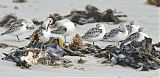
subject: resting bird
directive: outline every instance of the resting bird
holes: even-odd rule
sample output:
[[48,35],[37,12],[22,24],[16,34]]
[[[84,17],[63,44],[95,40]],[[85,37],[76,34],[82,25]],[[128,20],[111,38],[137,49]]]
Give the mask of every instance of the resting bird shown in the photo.
[[57,21],[55,22],[56,28],[56,30],[51,31],[51,33],[56,34],[62,34],[64,36],[65,42],[66,44],[67,40],[66,42],[66,36],[67,36],[73,33],[75,29],[75,24],[69,20],[67,19],[62,19],[64,20]]
[[83,37],[82,35],[82,39],[92,42],[93,42],[93,46],[94,44],[94,42],[97,41],[102,40],[102,39],[106,32],[105,27],[103,24],[100,23],[96,25],[96,27],[89,29],[84,35]]
[[136,32],[138,32],[139,29],[143,27],[138,26],[140,25],[135,24],[134,20],[133,22],[132,20],[129,25],[126,25],[127,31],[128,29],[128,34],[130,35]]
[[125,40],[121,41],[121,47],[125,46],[125,45],[129,44],[134,41],[135,42],[140,42],[145,39],[146,36],[148,39],[148,35],[142,32],[143,30],[143,28],[141,28],[137,31],[139,32],[136,32],[127,37]]
[[105,34],[102,40],[103,41],[112,41],[116,42],[126,39],[127,35],[128,37],[128,32],[126,28],[126,26],[122,25],[120,25],[119,28],[117,28],[110,30],[110,32]]

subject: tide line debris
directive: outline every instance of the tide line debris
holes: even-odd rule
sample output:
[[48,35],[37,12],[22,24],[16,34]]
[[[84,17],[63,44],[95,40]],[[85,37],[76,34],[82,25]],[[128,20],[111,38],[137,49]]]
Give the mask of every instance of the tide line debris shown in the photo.
[[147,3],[153,5],[157,5],[155,6],[160,7],[160,0],[147,0]]
[[[106,48],[102,49],[98,45],[94,45],[85,43],[84,42],[82,38],[79,34],[76,34],[76,35],[68,45],[60,38],[48,36],[48,33],[46,39],[44,39],[44,33],[43,29],[49,31],[47,30],[53,27],[54,29],[54,24],[56,27],[56,21],[58,21],[63,20],[67,18],[73,22],[81,25],[89,23],[100,22],[113,22],[114,24],[118,24],[124,22],[124,21],[119,19],[119,17],[127,17],[127,15],[114,15],[115,11],[111,9],[107,9],[107,10],[103,12],[99,12],[99,9],[94,6],[90,5],[88,5],[84,8],[87,10],[83,11],[79,11],[75,10],[71,11],[69,15],[63,16],[59,14],[55,13],[54,14],[50,14],[47,21],[39,21],[35,19],[32,20],[34,24],[38,25],[39,26],[43,26],[44,23],[46,27],[40,27],[38,28],[43,30],[37,30],[33,33],[29,44],[24,47],[20,48],[18,48],[10,53],[11,54],[2,53],[7,57],[5,57],[1,59],[11,61],[16,63],[16,65],[22,68],[30,68],[32,65],[41,64],[53,66],[62,66],[67,68],[73,66],[73,65],[72,61],[62,58],[65,56],[77,56],[84,57],[88,55],[94,56],[100,58],[105,57],[105,61],[101,63],[107,63],[113,66],[116,65],[120,65],[126,67],[128,66],[138,70],[143,71],[155,70],[159,68],[160,66],[160,51],[156,50],[155,46],[156,47],[160,47],[160,43],[154,44],[152,44],[152,38],[149,38],[145,37],[145,39],[139,42],[134,41],[136,40],[128,41],[131,42],[126,44],[128,45],[123,45],[126,43],[121,41],[117,42],[122,44],[117,45],[106,45]],[[17,21],[17,17],[12,14],[10,14],[6,16],[0,21],[0,26],[3,27],[8,27],[10,26],[12,22]],[[12,47],[12,46],[1,43],[0,47],[4,48],[7,47]],[[86,61],[82,59],[79,59],[77,63],[82,64],[86,62]],[[65,31],[68,30],[65,28],[61,28]],[[59,26],[61,26],[61,22]],[[92,32],[95,33],[97,32]]]
[[[85,55],[92,55],[99,58],[105,57],[106,59],[107,60],[101,63],[107,63],[113,66],[117,64],[125,67],[128,66],[138,70],[143,71],[155,70],[159,68],[160,66],[160,51],[157,51],[152,43],[152,39],[150,38],[145,38],[143,41],[139,42],[134,42],[134,41],[124,47],[120,47],[120,45],[108,45],[106,48],[102,49],[95,45],[88,44],[84,45],[86,43],[82,43],[81,38],[79,38],[78,34],[73,38],[73,42],[70,43],[70,45],[75,45],[73,44],[77,43],[74,47],[70,46],[64,45],[60,47],[60,45],[56,43],[56,45],[55,46],[55,41],[52,43],[48,44],[44,44],[45,48],[41,49],[43,50],[36,48],[20,48],[9,54],[4,54],[7,56],[2,59],[11,61],[16,62],[17,66],[19,66],[22,68],[28,68],[33,65],[40,64],[55,66],[63,66],[69,68],[67,67],[73,66],[72,62],[70,60],[64,59],[63,60],[63,56],[67,56],[65,55],[72,56],[81,56],[85,57]],[[77,61],[79,62],[78,63],[82,64],[86,61],[82,59],[81,59]],[[81,44],[82,45],[77,45],[77,44]]]
[[154,70],[158,69],[160,66],[160,60],[159,55],[160,57],[160,51],[157,51],[152,44],[152,39],[150,38],[145,38],[143,41],[139,42],[132,42],[124,47],[123,48],[121,47],[117,47],[112,45],[108,45],[104,50],[106,50],[106,52],[110,52],[108,54],[108,58],[111,64],[115,65],[115,64],[123,66],[129,66],[135,69],[137,69],[141,71],[145,71]]

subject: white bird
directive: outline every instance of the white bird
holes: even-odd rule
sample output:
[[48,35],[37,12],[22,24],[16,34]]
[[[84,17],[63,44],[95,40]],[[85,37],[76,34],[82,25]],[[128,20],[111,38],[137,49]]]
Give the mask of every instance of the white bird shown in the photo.
[[128,31],[128,35],[130,35],[136,32],[138,32],[139,29],[143,27],[140,27],[137,23],[136,25],[134,21],[131,21],[129,25],[126,25],[126,27]]
[[120,28],[116,28],[109,31],[111,32],[106,33],[103,38],[102,41],[111,41],[116,42],[126,39],[126,38],[128,35],[128,31],[126,27],[127,26],[121,25],[118,27]]
[[33,26],[34,25],[32,21],[32,23],[28,21],[30,20],[27,19],[21,19],[17,20],[17,21],[12,23],[10,26],[8,30],[7,30],[3,33],[1,33],[1,36],[6,35],[7,34],[8,35],[15,36],[19,39],[17,40],[20,40],[18,36],[22,35],[27,29],[31,29]]
[[93,42],[93,46],[94,44],[94,42],[97,41],[102,40],[104,35],[105,35],[106,32],[105,27],[102,23],[100,23],[96,25],[96,27],[89,29],[84,35],[83,37],[82,35],[82,39],[86,40],[87,41]]
[[44,36],[44,42],[46,42],[50,39],[51,35],[51,28],[50,30],[49,25],[51,25],[53,21],[52,18],[47,18],[43,24],[41,25],[44,26],[45,26],[45,30],[42,30],[42,32]]
[[136,32],[127,37],[125,40],[121,41],[121,46],[125,46],[125,45],[129,44],[134,41],[135,42],[140,42],[145,39],[146,36],[148,39],[148,35],[141,31],[143,31],[143,28],[141,28],[137,31],[139,32]]
[[47,18],[44,22],[39,28],[40,29],[35,30],[31,36],[30,35],[29,39],[36,39],[34,38],[37,33],[38,37],[40,37],[44,39],[42,40],[43,42],[44,43],[48,41],[50,39],[51,35],[51,28],[50,30],[49,25],[51,25],[53,21],[52,18]]
[[75,24],[68,19],[62,19],[64,20],[57,21],[55,22],[56,28],[56,30],[51,31],[51,33],[56,34],[62,34],[64,36],[65,42],[66,44],[66,36],[67,36],[73,33],[75,29]]

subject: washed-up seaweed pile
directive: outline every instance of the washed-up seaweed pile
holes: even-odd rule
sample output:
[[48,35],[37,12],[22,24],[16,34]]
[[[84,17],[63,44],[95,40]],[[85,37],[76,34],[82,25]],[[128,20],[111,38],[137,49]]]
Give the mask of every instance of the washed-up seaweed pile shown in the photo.
[[[120,20],[119,17],[127,17],[127,15],[115,15],[116,11],[112,10],[113,9],[108,9],[103,12],[99,12],[99,9],[96,7],[92,5],[87,5],[85,8],[86,11],[78,11],[74,10],[76,11],[72,11],[71,10],[70,15],[64,17],[68,17],[72,19],[70,20],[79,24],[93,23],[96,22],[114,22],[112,23],[116,24],[124,22],[124,20]],[[78,19],[77,21],[75,20]]]
[[54,54],[55,51],[51,53],[52,52],[46,51],[44,51],[40,49],[36,48],[19,48],[9,54],[4,53],[4,55],[7,57],[2,58],[2,60],[6,60],[10,61],[15,62],[17,66],[21,67],[22,69],[27,68],[28,68],[33,65],[40,64],[54,66],[62,66],[67,68],[73,65],[72,62],[66,59],[63,59],[57,56],[55,52]]
[[65,17],[71,20],[71,21],[81,25],[88,23],[101,22],[112,22],[116,24],[123,22],[123,21],[118,18],[119,17],[126,17],[126,15],[120,15],[118,16],[117,14],[117,17],[112,9],[107,9],[106,11],[102,12],[102,13],[97,10],[100,10],[96,7],[91,5],[88,5],[85,7],[86,11],[77,11],[75,10],[70,12],[70,14],[66,16]]
[[155,5],[158,7],[160,7],[160,0],[147,0],[148,4]]
[[[68,68],[69,67],[73,65],[71,61],[66,59],[63,59],[64,56],[76,56],[85,57],[85,55],[91,55],[100,58],[105,57],[106,59],[101,63],[106,63],[112,65],[120,65],[125,67],[128,66],[138,70],[143,71],[155,70],[159,68],[160,66],[160,51],[158,51],[154,48],[160,46],[160,43],[154,44],[152,44],[152,39],[150,38],[145,38],[143,41],[139,42],[134,42],[134,41],[129,44],[122,46],[122,44],[112,45],[108,45],[106,48],[102,49],[95,45],[83,43],[83,42],[79,34],[76,34],[76,35],[70,43],[69,45],[64,44],[62,45],[63,41],[57,41],[61,39],[57,38],[51,38],[49,42],[46,43],[41,45],[43,47],[36,47],[34,43],[28,45],[27,48],[20,48],[14,51],[9,54],[3,54],[7,56],[3,58],[3,60],[7,60],[15,62],[16,64],[22,68],[28,68],[33,65],[37,64],[41,64],[53,66],[63,66]],[[81,59],[77,61],[83,64],[84,60]],[[33,45],[35,46],[30,46]]]
[[12,0],[12,2],[17,3],[23,3],[27,1],[25,0]]
[[159,43],[153,44],[153,46],[160,47],[160,42],[157,42]]
[[13,14],[7,14],[7,15],[3,17],[0,21],[0,27],[4,27],[9,28],[12,23],[13,22],[17,21],[17,16]]
[[[134,41],[129,44],[122,46],[122,44],[116,45],[109,45],[104,49],[102,49],[95,45],[87,44],[83,43],[82,39],[80,38],[78,34],[76,34],[75,38],[74,36],[72,42],[70,43],[68,48],[63,48],[63,50],[69,54],[71,56],[79,56],[89,54],[99,58],[103,57],[107,58],[105,59],[107,60],[102,63],[109,63],[111,65],[115,65],[128,66],[138,70],[143,71],[155,70],[159,68],[160,66],[160,51],[158,51],[154,48],[156,47],[159,47],[160,45],[159,46],[160,43],[154,44],[152,44],[152,39],[150,38],[145,38],[143,41],[139,42],[134,42]],[[120,41],[119,43],[121,43]]]
[[84,11],[82,10],[74,10],[70,11],[70,14],[64,16],[60,16],[62,15],[56,13],[52,14],[50,14],[50,16],[57,20],[60,20],[66,18],[77,24],[83,25],[84,24],[88,23],[103,22],[113,22],[115,24],[121,23],[126,21],[122,20],[120,20],[119,17],[127,17],[127,15],[118,15],[114,14],[117,12],[115,11],[114,11],[111,9],[107,9],[107,10],[103,12],[99,12],[99,9],[96,7],[92,5],[88,5],[86,6]]
[[[33,65],[37,64],[41,64],[53,66],[63,66],[68,68],[69,67],[73,65],[72,62],[66,59],[63,59],[63,56],[76,56],[85,57],[85,54],[94,54],[99,52],[100,50],[101,52],[100,48],[98,49],[94,46],[90,44],[82,45],[83,44],[81,39],[78,34],[73,38],[73,42],[70,43],[70,46],[64,45],[60,38],[57,38],[51,37],[49,41],[43,44],[43,43],[32,41],[26,47],[15,49],[17,50],[13,51],[9,54],[3,53],[6,57],[3,58],[3,60],[6,60],[11,61],[16,63],[16,65],[21,67],[22,68],[28,68]],[[73,49],[73,47],[78,49],[77,50]],[[79,45],[79,49],[78,47]]]
[[[75,38],[74,36],[71,42],[68,47],[70,50],[70,51],[74,51],[74,53],[75,53],[80,56],[84,54],[94,54],[102,52],[100,47],[96,45],[89,44],[85,43],[83,43],[83,41],[79,34],[76,34]],[[76,53],[76,52],[77,52],[78,53]]]
[[152,39],[150,38],[146,38],[141,42],[133,42],[123,47],[119,47],[111,45],[107,46],[104,50],[106,51],[105,55],[107,59],[107,60],[102,63],[106,63],[105,62],[112,64],[113,65],[118,64],[116,65],[129,66],[135,69],[137,69],[143,71],[155,70],[159,68],[160,66],[160,51],[157,51],[152,44]]

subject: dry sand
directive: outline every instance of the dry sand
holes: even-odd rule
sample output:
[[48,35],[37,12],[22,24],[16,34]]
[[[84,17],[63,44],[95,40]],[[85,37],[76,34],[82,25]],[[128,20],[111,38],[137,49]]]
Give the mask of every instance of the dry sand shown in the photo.
[[[35,18],[41,20],[45,20],[48,15],[48,14],[57,12],[63,15],[65,15],[69,13],[72,9],[83,10],[84,10],[84,8],[87,4],[91,4],[96,6],[101,10],[99,11],[103,11],[110,8],[115,9],[119,12],[121,12],[117,14],[126,14],[129,16],[126,18],[121,18],[128,21],[127,23],[132,20],[136,21],[140,25],[145,28],[145,32],[152,38],[153,38],[154,43],[160,41],[160,19],[159,21],[160,15],[160,8],[153,6],[147,4],[146,1],[148,0],[27,0],[27,3],[12,3],[12,0],[0,0],[0,18],[4,16],[5,14],[10,13],[15,13],[18,17],[23,18],[27,18],[31,19]],[[11,62],[0,60],[0,78],[160,78],[160,69],[151,71],[143,72],[138,71],[129,67],[115,66],[112,67],[110,66],[99,64],[102,59],[98,59],[94,57],[90,56],[85,57],[86,61],[88,62],[83,65],[79,65],[78,66],[77,61],[80,57],[72,57],[66,56],[65,58],[72,59],[75,65],[73,67],[69,68],[59,67],[57,68],[49,66],[40,65],[36,65],[31,67],[31,70],[25,70],[15,66],[15,64]],[[26,45],[30,42],[24,39],[24,38],[30,35],[31,33],[26,32],[24,35],[20,36],[20,37],[22,41],[18,43],[16,37],[12,37],[7,35],[0,38],[0,42],[3,42],[9,44],[15,45],[21,47]],[[82,25],[77,27],[75,33],[74,33],[68,37],[67,38],[68,42],[77,32],[81,35],[87,30],[91,27],[95,26],[96,23],[92,23],[94,24],[90,24]],[[102,47],[104,47],[108,45],[108,44],[112,44],[114,43],[103,42],[99,41],[99,42],[94,43]],[[113,28],[117,27],[117,25],[109,25],[105,23],[104,23],[107,31]],[[10,52],[11,48],[8,48],[4,49],[0,49],[0,54],[4,52]],[[0,28],[0,33],[6,30],[5,28]],[[19,7],[17,8],[19,9],[14,9],[15,6]],[[0,55],[0,58],[4,57]]]

